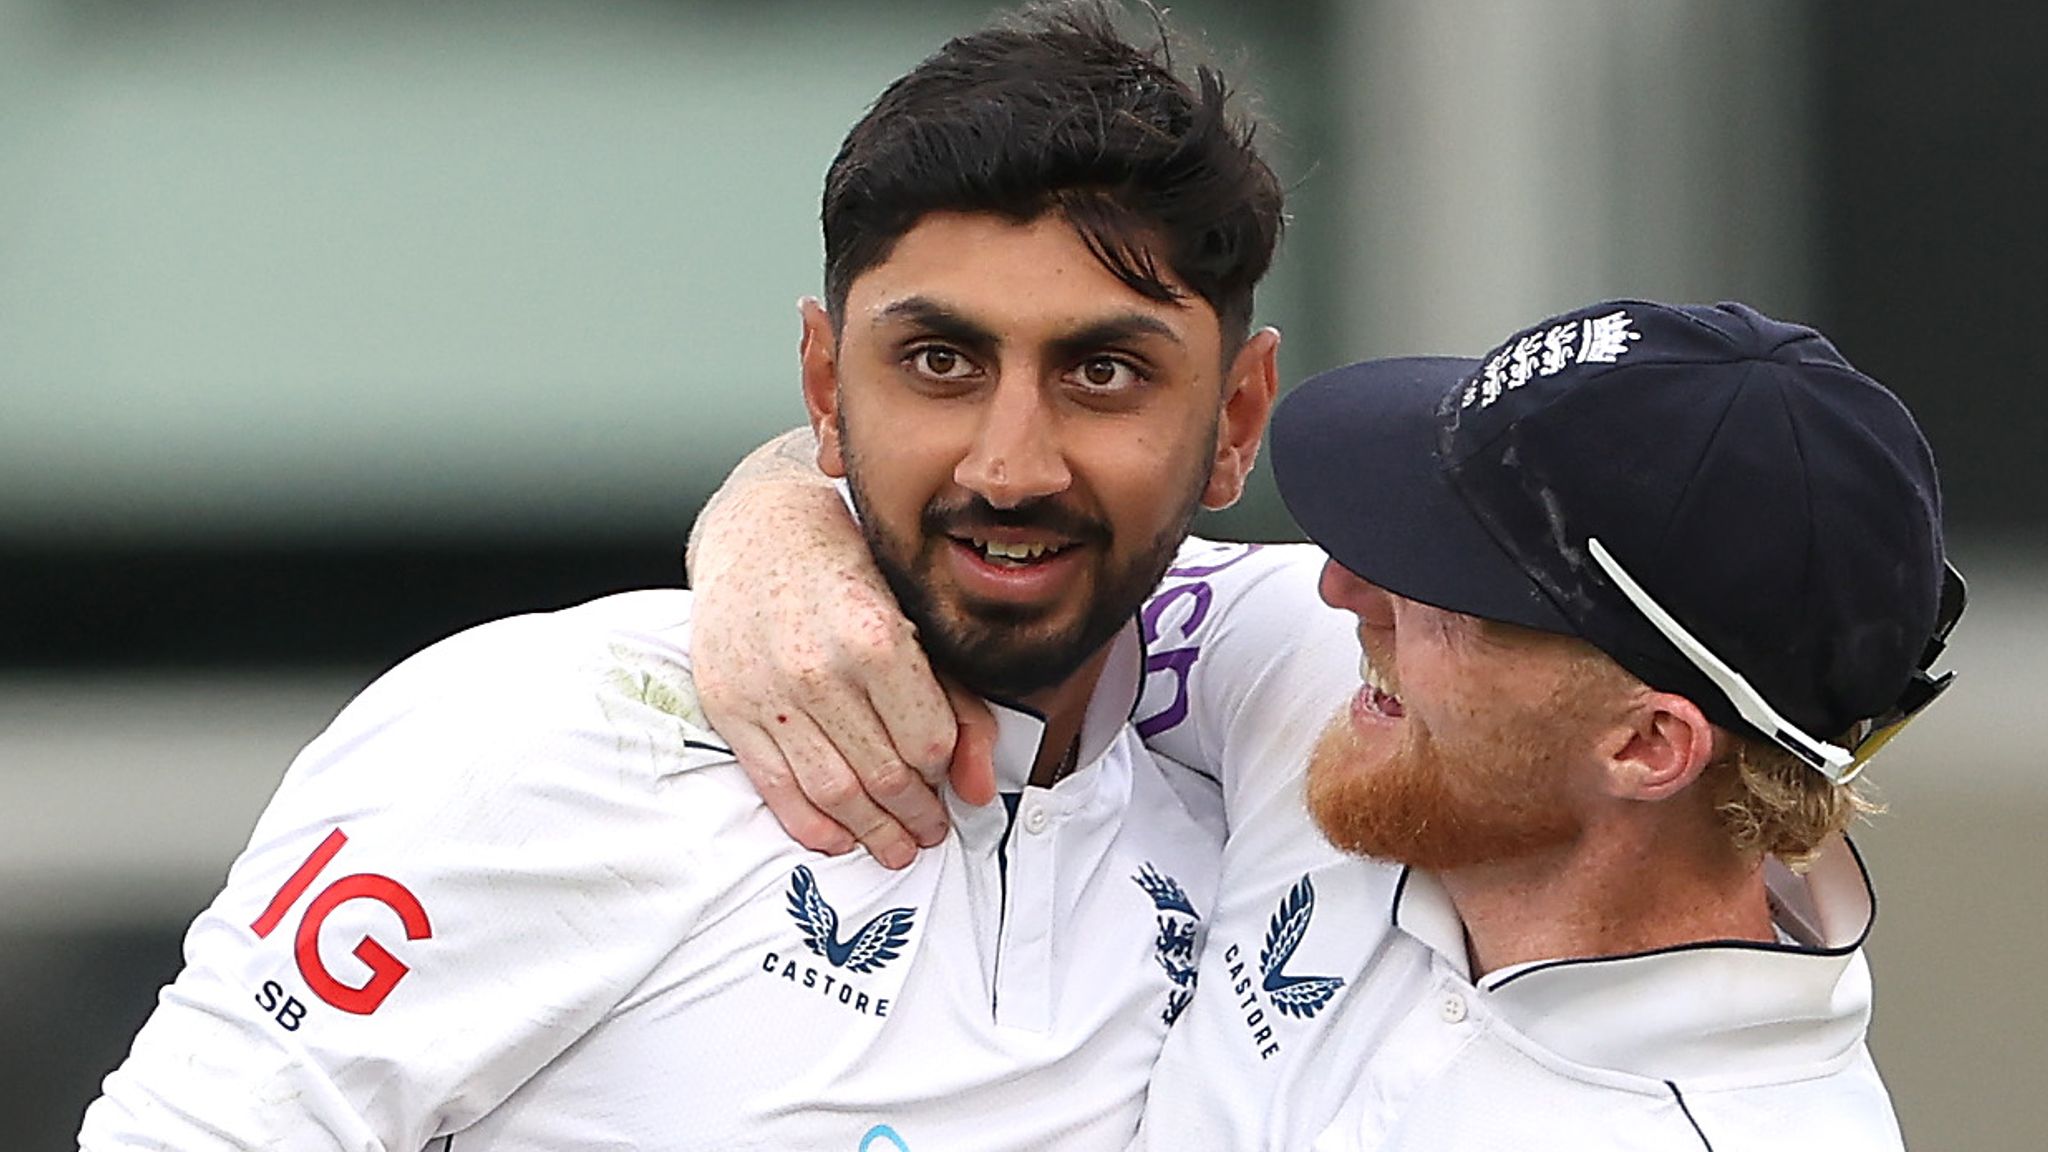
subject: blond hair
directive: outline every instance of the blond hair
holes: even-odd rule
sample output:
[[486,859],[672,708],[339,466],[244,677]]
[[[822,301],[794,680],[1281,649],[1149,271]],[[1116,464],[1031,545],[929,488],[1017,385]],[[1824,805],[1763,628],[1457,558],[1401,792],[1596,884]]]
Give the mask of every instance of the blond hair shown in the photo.
[[1737,851],[1756,858],[1772,854],[1796,869],[1810,862],[1827,838],[1844,830],[1859,817],[1881,812],[1882,807],[1860,782],[1836,784],[1776,745],[1727,731],[1725,745],[1703,771],[1700,784],[1708,789],[1716,813]]

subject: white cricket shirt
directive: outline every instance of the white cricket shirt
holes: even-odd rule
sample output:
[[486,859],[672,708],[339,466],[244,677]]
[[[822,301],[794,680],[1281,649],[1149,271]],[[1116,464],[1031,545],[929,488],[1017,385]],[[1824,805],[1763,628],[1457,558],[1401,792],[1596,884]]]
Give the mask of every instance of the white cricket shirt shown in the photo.
[[1051,789],[1025,786],[1043,726],[1024,711],[998,709],[997,778],[1015,805],[953,806],[954,835],[894,873],[860,852],[829,859],[793,845],[703,721],[689,678],[689,593],[649,590],[484,626],[430,648],[371,685],[292,765],[218,897],[186,936],[186,965],[84,1119],[84,1149],[596,1150],[790,1149],[865,1152],[1124,1147],[1136,1129],[1150,1066],[1187,996],[1223,835],[1214,784],[1147,752],[1129,723],[1144,660],[1135,625],[1117,640],[1083,725],[1081,769]]
[[1360,683],[1355,617],[1321,604],[1315,589],[1324,556],[1312,547],[1214,545],[1198,592],[1183,583],[1171,602],[1146,608],[1151,659],[1175,664],[1175,684],[1148,683],[1148,692],[1179,694],[1178,720],[1146,728],[1152,746],[1190,764],[1220,765],[1229,829],[1221,890],[1200,963],[1197,989],[1157,1068],[1139,1145],[1159,1151],[1289,1149],[1455,1152],[1462,1149],[1896,1149],[1901,1142],[1887,1096],[1864,1045],[1872,992],[1860,944],[1871,920],[1871,892],[1847,842],[1834,843],[1804,878],[1776,868],[1769,879],[1784,945],[1700,945],[1632,957],[1522,965],[1470,979],[1462,923],[1432,876],[1340,853],[1321,837],[1304,805],[1304,768],[1315,737]]

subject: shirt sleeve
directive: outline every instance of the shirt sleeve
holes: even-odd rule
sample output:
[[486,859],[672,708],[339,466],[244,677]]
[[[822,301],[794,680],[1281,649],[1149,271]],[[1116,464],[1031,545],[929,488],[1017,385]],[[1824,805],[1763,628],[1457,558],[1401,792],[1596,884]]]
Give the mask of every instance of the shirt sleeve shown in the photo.
[[690,931],[699,903],[690,886],[696,840],[667,783],[700,752],[643,679],[636,690],[599,661],[583,665],[528,642],[543,628],[505,623],[494,637],[453,641],[460,656],[422,655],[367,690],[292,765],[217,897],[185,937],[185,966],[84,1118],[81,1149],[336,1149],[408,1152],[475,1121],[596,1023]]
[[1325,556],[1310,544],[1225,544],[1191,537],[1142,613],[1147,649],[1147,682],[1137,712],[1138,730],[1152,749],[1221,780],[1227,815],[1233,817],[1300,774],[1324,724],[1358,687],[1360,657],[1353,616],[1323,603],[1317,589]]

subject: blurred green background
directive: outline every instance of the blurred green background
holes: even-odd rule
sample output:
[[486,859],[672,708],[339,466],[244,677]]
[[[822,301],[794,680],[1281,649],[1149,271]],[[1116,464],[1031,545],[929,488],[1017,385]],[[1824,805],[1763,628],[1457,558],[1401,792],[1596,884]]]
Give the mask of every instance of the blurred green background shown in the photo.
[[[840,136],[885,82],[993,8],[959,0],[638,0],[312,3],[308,0],[0,0],[0,1148],[67,1148],[82,1109],[177,966],[179,929],[211,895],[288,759],[364,681],[415,648],[475,621],[679,578],[680,544],[702,496],[750,445],[798,421],[795,299],[819,288],[818,186]],[[1878,764],[1891,812],[1861,837],[1879,882],[1877,1054],[1915,1147],[2032,1150],[2048,1130],[2048,998],[2032,984],[2048,786],[2021,721],[2048,690],[2048,520],[2033,473],[2048,415],[2036,338],[2047,306],[2048,8],[1769,0],[1192,0],[1172,10],[1250,90],[1295,217],[1259,311],[1284,329],[1287,378],[1372,354],[1480,351],[1520,324],[1596,297],[1738,298],[1817,325],[1920,412],[1944,468],[1954,548],[1972,579],[1973,604],[1952,648],[1962,684]],[[1284,538],[1292,530],[1264,482],[1208,531]]]

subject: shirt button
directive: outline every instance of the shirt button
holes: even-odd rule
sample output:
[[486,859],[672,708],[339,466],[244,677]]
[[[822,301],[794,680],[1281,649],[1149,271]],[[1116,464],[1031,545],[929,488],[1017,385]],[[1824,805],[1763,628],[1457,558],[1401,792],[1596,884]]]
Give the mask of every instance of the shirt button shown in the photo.
[[1047,827],[1049,823],[1049,814],[1043,806],[1032,806],[1025,813],[1023,823],[1027,832],[1033,834],[1042,833]]
[[1456,993],[1447,993],[1440,1004],[1440,1015],[1443,1021],[1450,1024],[1456,1024],[1465,1020],[1468,1012],[1466,1003],[1463,997]]

